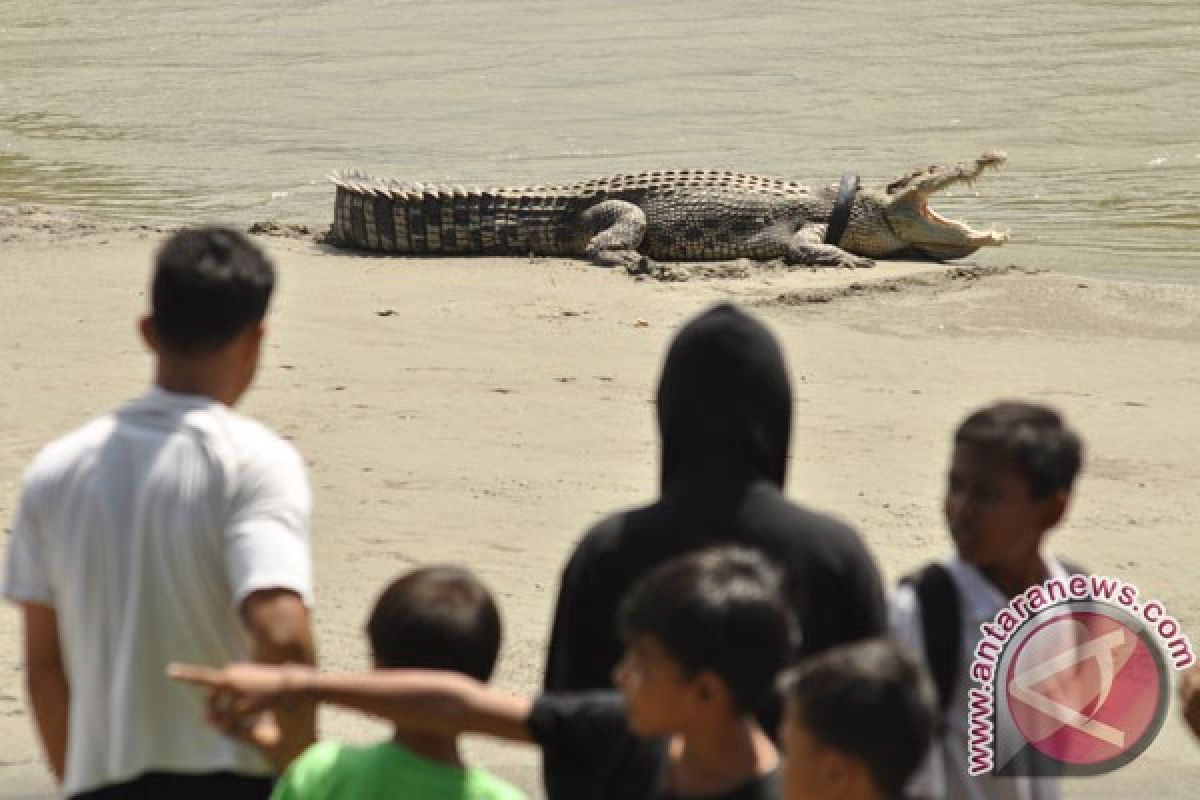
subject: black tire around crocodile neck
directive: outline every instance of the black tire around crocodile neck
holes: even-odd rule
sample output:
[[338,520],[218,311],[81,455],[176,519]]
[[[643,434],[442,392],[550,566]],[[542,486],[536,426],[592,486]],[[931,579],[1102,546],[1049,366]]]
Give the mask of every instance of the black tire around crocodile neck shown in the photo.
[[849,221],[854,199],[859,187],[860,179],[856,173],[846,173],[842,175],[836,199],[828,223],[823,243],[837,246],[845,232]]

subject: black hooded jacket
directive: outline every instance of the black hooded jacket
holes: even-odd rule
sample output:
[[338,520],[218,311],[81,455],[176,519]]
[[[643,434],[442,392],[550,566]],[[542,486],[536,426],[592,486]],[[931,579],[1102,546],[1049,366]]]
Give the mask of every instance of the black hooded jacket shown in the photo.
[[[790,438],[792,395],[783,356],[774,337],[759,321],[731,305],[722,303],[692,320],[678,333],[669,350],[659,385],[657,405],[661,442],[661,496],[654,504],[604,518],[583,537],[563,572],[550,643],[544,685],[547,690],[580,690],[611,686],[611,673],[623,650],[614,621],[620,599],[636,580],[673,557],[710,546],[734,544],[760,549],[784,569],[786,589],[801,632],[797,660],[837,644],[885,634],[885,608],[878,570],[856,532],[846,524],[788,501],[782,494]],[[581,796],[554,764],[545,764],[547,788],[552,800]],[[765,711],[767,721],[777,716],[777,709]]]

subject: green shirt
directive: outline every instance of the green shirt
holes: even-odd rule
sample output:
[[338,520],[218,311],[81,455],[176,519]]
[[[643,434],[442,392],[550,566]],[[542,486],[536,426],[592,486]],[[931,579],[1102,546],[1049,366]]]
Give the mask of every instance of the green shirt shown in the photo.
[[336,798],[353,798],[357,800],[495,800],[525,800],[524,795],[516,788],[480,769],[456,767],[427,760],[391,741],[360,747],[331,742],[317,742],[292,763],[276,784],[271,800],[332,800]]

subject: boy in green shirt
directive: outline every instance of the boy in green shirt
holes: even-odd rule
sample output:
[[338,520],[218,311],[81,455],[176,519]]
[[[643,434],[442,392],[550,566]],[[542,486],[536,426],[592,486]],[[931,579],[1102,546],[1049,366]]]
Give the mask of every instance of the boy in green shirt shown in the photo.
[[[289,765],[274,760],[283,773],[276,786],[271,800],[296,800],[420,798],[424,800],[525,800],[521,791],[482,770],[464,765],[456,736],[410,730],[397,725],[391,740],[362,747],[333,742],[317,742]],[[487,589],[465,569],[445,566],[414,570],[392,583],[379,597],[366,626],[376,669],[405,667],[458,672],[486,683],[492,673],[500,647],[501,625],[496,605]],[[270,725],[260,725],[245,735],[272,756]]]

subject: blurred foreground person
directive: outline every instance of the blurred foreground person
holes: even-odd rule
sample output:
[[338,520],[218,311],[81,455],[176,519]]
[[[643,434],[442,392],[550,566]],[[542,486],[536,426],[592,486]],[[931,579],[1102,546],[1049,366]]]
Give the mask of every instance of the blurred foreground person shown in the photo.
[[[940,729],[925,765],[915,775],[908,793],[915,797],[954,800],[1057,800],[1061,795],[1061,769],[1028,744],[1019,758],[1021,768],[1010,775],[970,775],[972,733],[970,709],[971,668],[983,629],[1015,597],[1048,581],[1064,582],[1085,570],[1053,556],[1046,547],[1047,536],[1063,522],[1083,460],[1083,442],[1055,410],[1030,403],[1004,402],[978,410],[964,420],[954,434],[943,508],[955,554],[930,564],[903,581],[893,594],[890,610],[892,635],[923,658],[933,678],[939,704]],[[1047,692],[1058,681],[1069,687],[1070,673],[1065,672],[1043,683]],[[1059,642],[1063,651],[1075,647],[1072,641]]]
[[[883,635],[886,624],[885,602],[877,569],[855,530],[842,522],[790,502],[783,493],[791,427],[792,395],[787,370],[777,340],[761,322],[731,304],[720,304],[695,317],[680,330],[669,348],[657,393],[657,412],[661,438],[661,490],[659,499],[646,507],[611,515],[592,528],[580,542],[563,572],[549,647],[544,686],[550,691],[610,688],[612,671],[622,652],[616,615],[621,596],[647,572],[679,555],[722,544],[756,548],[783,569],[785,597],[802,633],[791,660],[818,653],[832,645]],[[570,767],[545,754],[544,777],[550,800],[580,800],[596,797],[594,787],[572,780]],[[757,710],[766,730],[775,731],[779,704],[770,700]]]
[[839,646],[812,658],[784,676],[780,682],[787,704],[781,731],[784,750],[784,800],[897,800],[904,796],[904,788],[921,763],[934,734],[937,718],[934,687],[923,667],[900,646],[884,639]]
[[[264,427],[232,411],[256,374],[265,330],[263,322],[276,276],[264,253],[239,233],[224,229],[196,229],[173,234],[156,254],[150,313],[140,321],[141,334],[156,358],[155,383],[144,395],[45,447],[26,473],[7,558],[2,595],[21,607],[24,626],[24,667],[36,725],[51,768],[66,796],[77,798],[266,798],[271,790],[270,768],[260,754],[204,726],[201,699],[163,674],[168,661],[223,663],[241,660],[311,663],[315,660],[308,611],[312,595],[309,532],[311,498],[303,461],[292,447]],[[300,704],[278,714],[285,746],[300,752],[314,737],[314,707]]]

